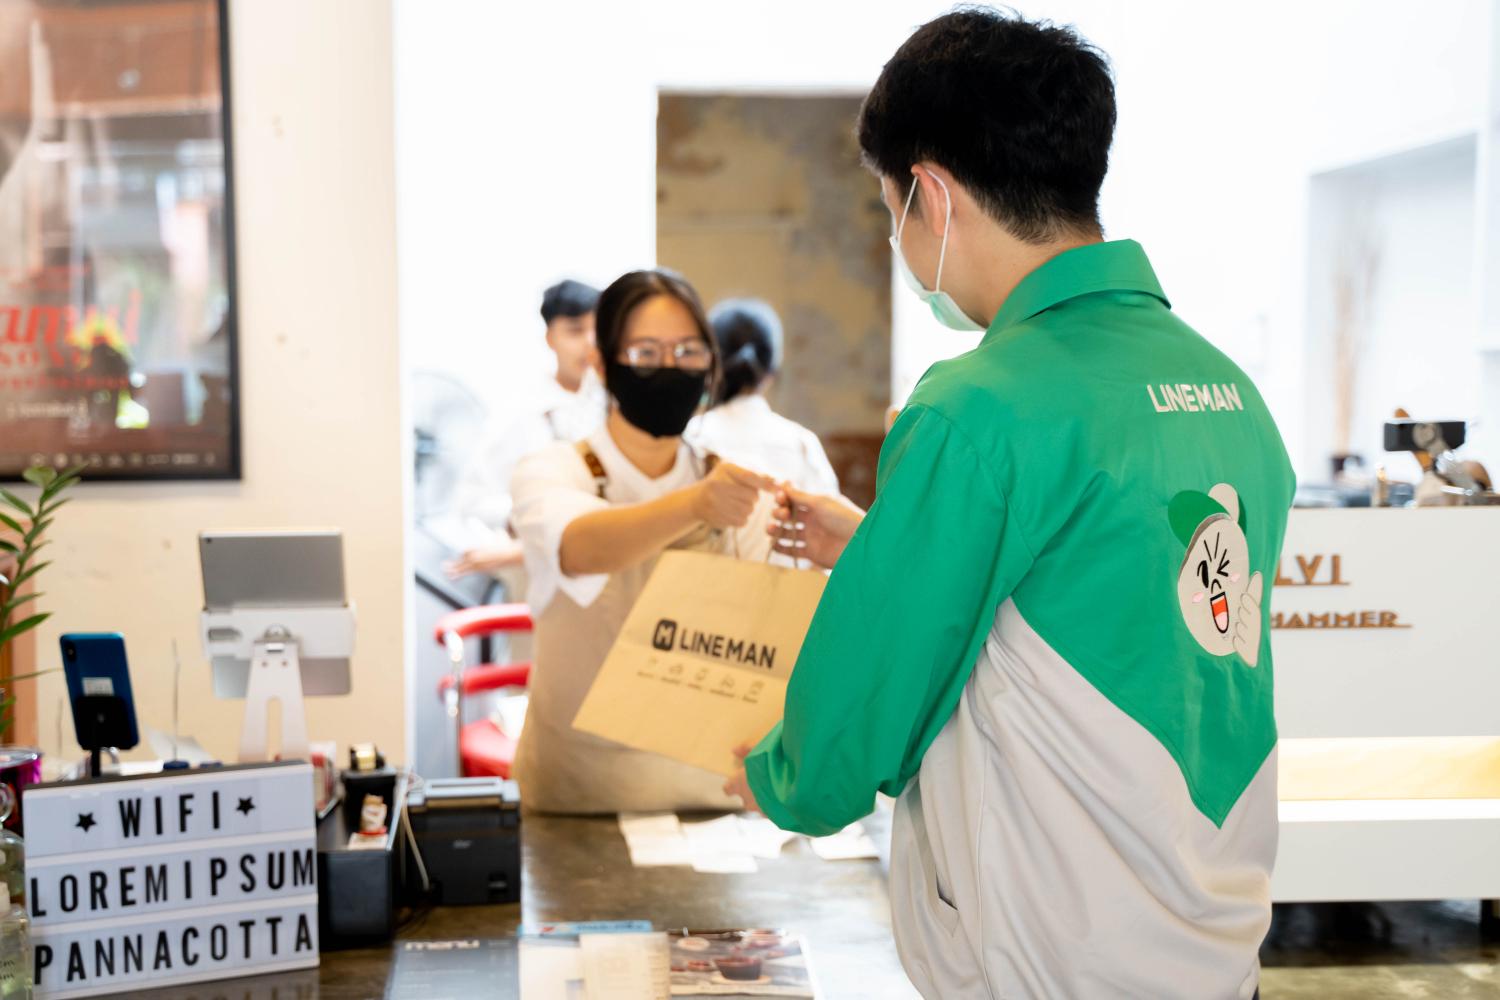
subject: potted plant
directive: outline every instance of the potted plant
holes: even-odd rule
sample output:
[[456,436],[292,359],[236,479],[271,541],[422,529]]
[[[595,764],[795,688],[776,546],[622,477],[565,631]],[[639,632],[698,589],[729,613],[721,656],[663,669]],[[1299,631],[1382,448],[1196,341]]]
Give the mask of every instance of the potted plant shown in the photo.
[[[51,671],[41,671],[20,675],[11,675],[13,643],[18,637],[36,628],[50,617],[50,612],[38,612],[36,602],[43,595],[35,589],[37,576],[51,563],[39,560],[39,553],[48,543],[44,536],[59,509],[69,501],[62,494],[80,479],[80,468],[60,472],[49,467],[35,466],[23,472],[23,478],[40,491],[33,504],[7,489],[0,488],[0,744],[6,744],[14,721],[15,697],[12,684]],[[9,812],[4,806],[17,785],[25,785],[38,778],[40,752],[31,747],[0,746],[0,813]],[[33,588],[23,593],[29,582]],[[6,825],[17,825],[7,819]]]

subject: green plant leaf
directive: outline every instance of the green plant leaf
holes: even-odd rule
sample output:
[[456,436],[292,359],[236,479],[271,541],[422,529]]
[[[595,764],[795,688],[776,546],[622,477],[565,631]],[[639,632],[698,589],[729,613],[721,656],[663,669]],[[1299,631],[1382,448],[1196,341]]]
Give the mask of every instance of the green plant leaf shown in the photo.
[[70,470],[63,473],[43,489],[48,496],[55,496],[80,481],[82,477],[80,473],[82,466],[78,469]]
[[18,588],[42,570],[51,565],[51,561],[45,561],[28,567],[18,574],[12,586]]
[[49,466],[36,465],[25,470],[22,475],[24,480],[36,486],[45,488],[55,481],[58,475],[56,470]]
[[15,544],[0,538],[0,551],[7,552],[15,554],[20,552],[20,548]]
[[39,592],[34,592],[8,600],[4,604],[4,613],[7,618],[14,613],[15,609],[28,602],[33,601],[44,595]]
[[68,502],[67,498],[61,497],[57,492],[52,493],[44,493],[39,497],[36,509],[39,517],[45,509],[45,511],[51,511]]
[[42,595],[40,592],[34,592],[5,601],[4,604],[7,613],[13,612],[15,608],[24,603],[35,600]]
[[49,516],[61,507],[71,502],[73,498],[65,498],[48,502],[44,508],[40,506],[38,508],[38,516]]
[[80,481],[86,466],[78,466],[62,472],[50,483],[43,489],[48,496],[54,496]]
[[34,615],[0,631],[0,647],[20,635],[35,628],[51,617],[51,612]]
[[[7,679],[7,684],[19,681],[27,680],[58,672],[62,668],[47,668],[49,669],[34,671],[29,673],[13,675]],[[0,692],[7,689],[0,688]]]
[[2,499],[13,508],[19,511],[29,519],[34,515],[31,506],[18,496],[6,489],[0,488],[0,499]]
[[18,570],[31,562],[37,555],[39,550],[51,544],[51,540],[43,539],[24,547],[18,558]]
[[53,519],[49,517],[34,522],[24,536],[24,541],[29,544],[38,539],[46,529],[53,523]]
[[0,523],[18,533],[24,535],[26,531],[17,520],[0,512]]

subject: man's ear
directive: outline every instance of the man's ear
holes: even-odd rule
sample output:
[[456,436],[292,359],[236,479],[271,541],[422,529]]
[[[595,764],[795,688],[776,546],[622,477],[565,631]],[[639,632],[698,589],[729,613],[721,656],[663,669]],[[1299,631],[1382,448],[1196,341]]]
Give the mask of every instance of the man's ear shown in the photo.
[[912,218],[909,222],[918,220],[936,238],[941,239],[948,220],[955,181],[946,169],[930,161],[924,161],[911,168],[918,187],[913,203]]

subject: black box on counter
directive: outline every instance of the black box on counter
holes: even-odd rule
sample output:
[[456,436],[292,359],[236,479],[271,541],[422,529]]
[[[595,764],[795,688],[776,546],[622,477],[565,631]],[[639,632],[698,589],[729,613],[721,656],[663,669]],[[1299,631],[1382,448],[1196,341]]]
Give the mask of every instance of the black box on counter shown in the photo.
[[[426,874],[428,899],[439,905],[493,904],[519,902],[521,890],[521,819],[519,795],[515,783],[496,778],[435,779],[411,790],[407,804],[412,829]],[[405,883],[410,891],[422,892],[422,875],[413,858],[408,858]]]
[[349,825],[349,811],[334,804],[319,818],[317,831],[320,937],[324,950],[363,945],[390,939],[394,934],[399,883],[397,866],[401,811],[407,796],[407,780],[398,774],[394,780],[385,831],[382,841],[350,848],[350,833],[357,829],[358,811],[354,811],[356,826]]

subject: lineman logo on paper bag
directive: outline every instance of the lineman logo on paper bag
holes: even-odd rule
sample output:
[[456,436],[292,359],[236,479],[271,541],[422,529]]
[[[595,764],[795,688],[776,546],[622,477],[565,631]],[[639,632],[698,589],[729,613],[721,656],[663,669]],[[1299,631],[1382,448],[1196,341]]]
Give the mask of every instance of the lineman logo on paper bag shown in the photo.
[[1256,666],[1261,643],[1263,579],[1259,572],[1250,572],[1250,554],[1245,532],[1246,516],[1234,487],[1220,482],[1205,493],[1190,490],[1178,493],[1169,503],[1169,522],[1174,532],[1187,548],[1178,575],[1178,599],[1187,629],[1202,648],[1215,656],[1237,655],[1249,667]]
[[662,618],[655,626],[652,643],[657,650],[670,651],[673,647],[676,638],[677,628],[677,622]]

